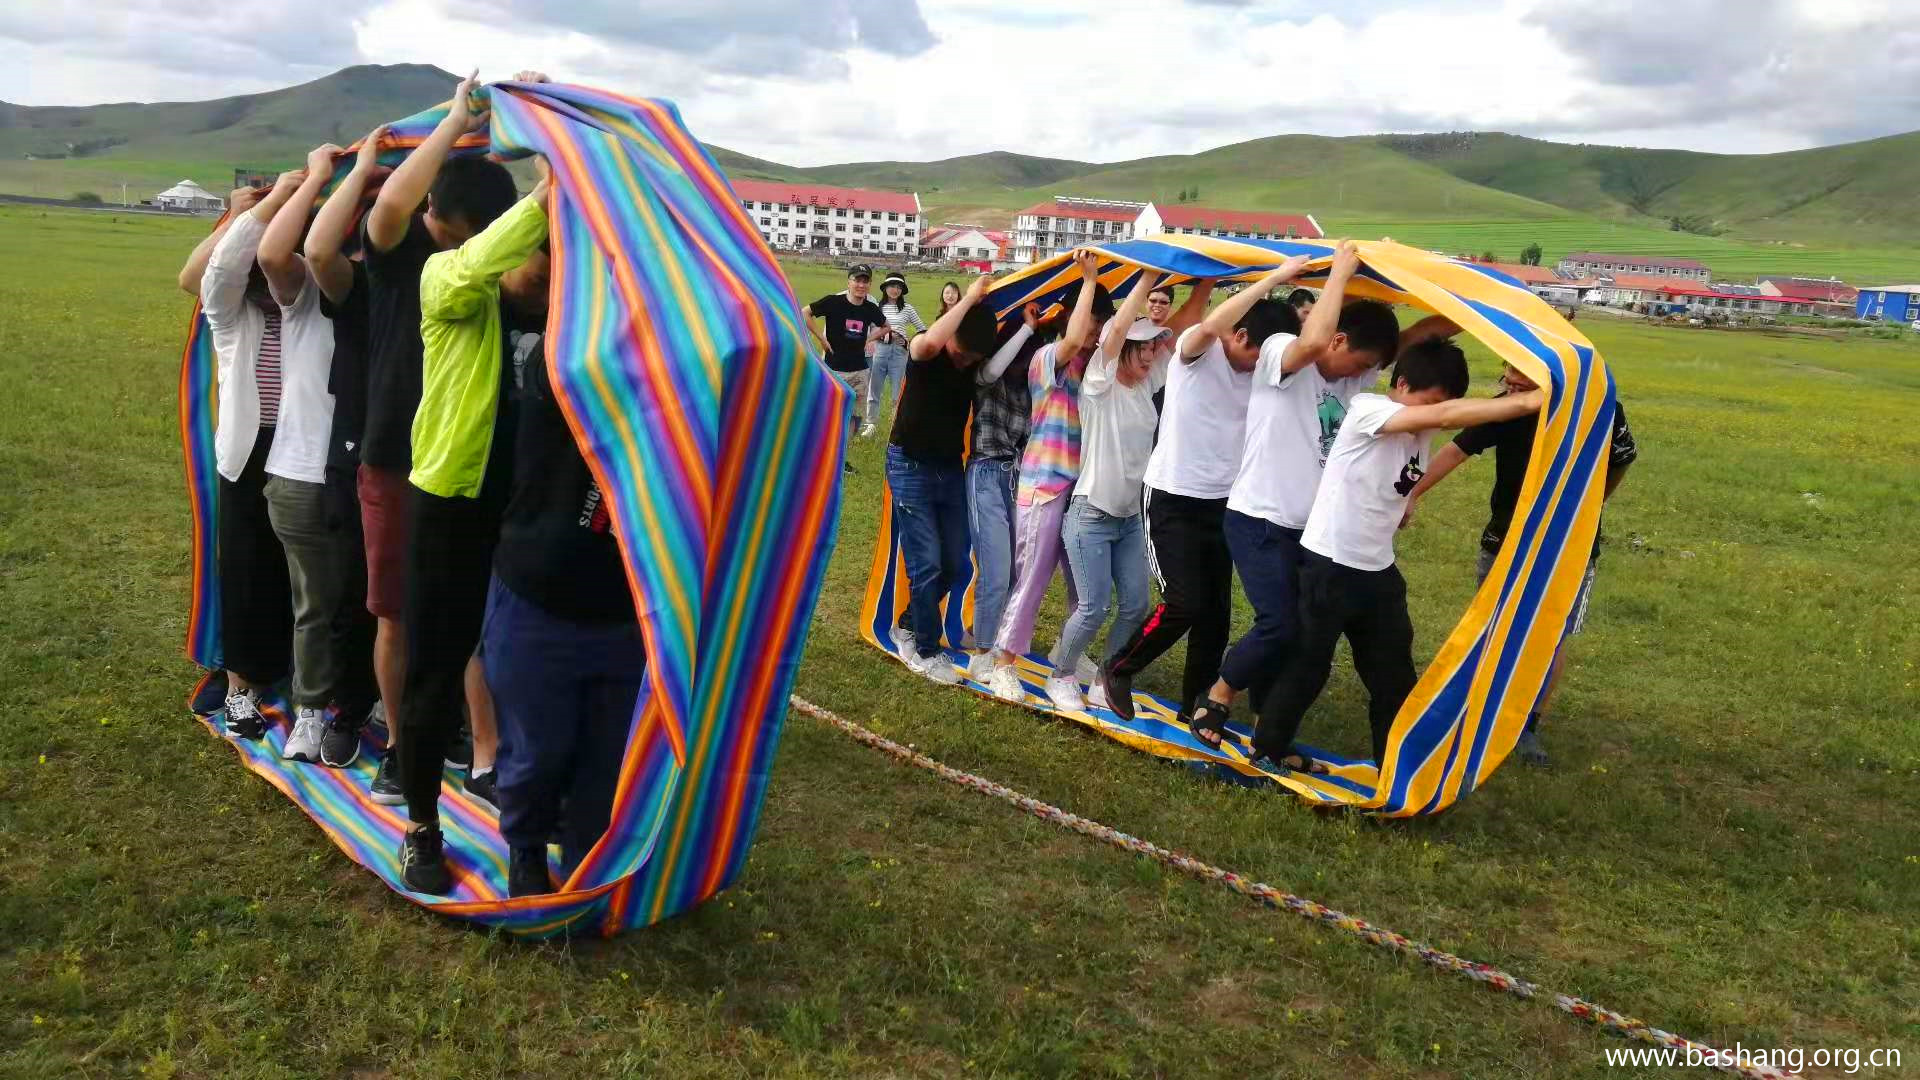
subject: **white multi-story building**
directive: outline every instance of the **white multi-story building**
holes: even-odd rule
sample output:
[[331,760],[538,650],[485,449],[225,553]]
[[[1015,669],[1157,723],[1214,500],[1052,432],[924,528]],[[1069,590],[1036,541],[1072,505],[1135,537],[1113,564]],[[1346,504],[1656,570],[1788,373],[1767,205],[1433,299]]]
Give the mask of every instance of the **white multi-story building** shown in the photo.
[[1144,203],[1056,196],[1052,200],[1026,208],[1016,215],[1012,243],[1012,262],[1016,265],[1029,265],[1084,245],[1113,243],[1133,238],[1135,223],[1149,204]]
[[1134,229],[1135,236],[1144,237],[1161,233],[1210,236],[1226,238],[1275,239],[1320,239],[1325,235],[1311,214],[1291,214],[1207,208],[1188,205],[1161,206],[1149,203],[1141,212]]
[[1626,273],[1651,277],[1697,281],[1703,284],[1709,282],[1710,272],[1707,266],[1693,259],[1586,252],[1574,252],[1563,257],[1558,264],[1559,272],[1572,276],[1609,276],[1616,273]]
[[829,254],[854,254],[902,258],[918,253],[925,224],[918,194],[741,179],[732,181],[732,187],[763,238],[776,250],[806,250]]

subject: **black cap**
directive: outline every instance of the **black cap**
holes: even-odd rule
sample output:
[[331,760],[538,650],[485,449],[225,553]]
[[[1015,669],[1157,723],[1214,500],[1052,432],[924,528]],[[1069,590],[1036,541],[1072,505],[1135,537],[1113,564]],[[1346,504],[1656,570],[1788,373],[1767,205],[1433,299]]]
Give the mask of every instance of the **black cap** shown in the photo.
[[848,276],[851,278],[866,278],[871,279],[872,273],[871,267],[867,264],[855,264],[848,269]]

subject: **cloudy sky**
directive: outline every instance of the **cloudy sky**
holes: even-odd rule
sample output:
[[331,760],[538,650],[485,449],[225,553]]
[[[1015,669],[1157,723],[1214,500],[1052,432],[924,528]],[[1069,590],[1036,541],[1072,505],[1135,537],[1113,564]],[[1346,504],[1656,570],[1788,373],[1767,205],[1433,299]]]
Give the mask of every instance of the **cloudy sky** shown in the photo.
[[800,165],[871,159],[927,159],[998,149],[1098,161],[1194,151],[1271,134],[1494,129],[1570,141],[1765,153],[1920,129],[1920,7],[1907,0],[1317,0],[326,0],[256,0],[213,8],[174,0],[7,0],[0,8],[0,36],[10,62],[0,66],[0,99],[20,104],[82,104],[118,100],[187,100],[277,88],[356,63],[422,62],[503,79],[520,67],[678,101],[699,136],[743,152]]

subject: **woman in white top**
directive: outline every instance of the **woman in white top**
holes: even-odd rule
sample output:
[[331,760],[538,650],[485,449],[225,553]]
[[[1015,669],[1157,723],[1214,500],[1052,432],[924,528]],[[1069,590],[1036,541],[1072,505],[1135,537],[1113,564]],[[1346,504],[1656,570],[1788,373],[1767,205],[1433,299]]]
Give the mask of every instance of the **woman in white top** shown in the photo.
[[897,272],[889,274],[882,284],[881,311],[886,320],[886,330],[875,341],[870,368],[864,425],[860,432],[862,437],[874,435],[882,401],[892,401],[903,387],[907,361],[908,329],[923,333],[927,327],[915,308],[905,300],[909,288],[903,276]]
[[1050,657],[1055,673],[1045,685],[1049,699],[1063,712],[1085,708],[1075,670],[1103,622],[1111,596],[1117,593],[1117,617],[1108,638],[1107,653],[1115,653],[1146,617],[1150,599],[1142,498],[1144,481],[1158,418],[1152,398],[1164,385],[1174,332],[1139,315],[1155,282],[1142,276],[1112,324],[1127,331],[1107,333],[1088,366],[1081,386],[1081,468],[1063,524],[1063,538],[1078,601]]

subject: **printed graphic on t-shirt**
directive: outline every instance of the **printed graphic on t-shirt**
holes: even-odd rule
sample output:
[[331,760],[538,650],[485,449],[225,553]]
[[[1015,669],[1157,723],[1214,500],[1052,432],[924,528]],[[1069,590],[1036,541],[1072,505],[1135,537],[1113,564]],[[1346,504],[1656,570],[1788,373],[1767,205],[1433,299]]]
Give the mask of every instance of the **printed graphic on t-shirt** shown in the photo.
[[596,480],[589,483],[577,524],[581,527],[600,535],[606,535],[611,530],[611,518]]
[[1424,475],[1424,470],[1420,459],[1417,455],[1410,458],[1400,472],[1398,477],[1393,486],[1396,493],[1404,497],[1408,496]]
[[845,335],[849,338],[865,338],[867,324],[863,319],[845,319],[844,327]]
[[1346,403],[1329,390],[1322,390],[1318,399],[1317,412],[1320,429],[1320,438],[1318,452],[1320,465],[1324,468],[1329,454],[1337,437],[1347,411]]

